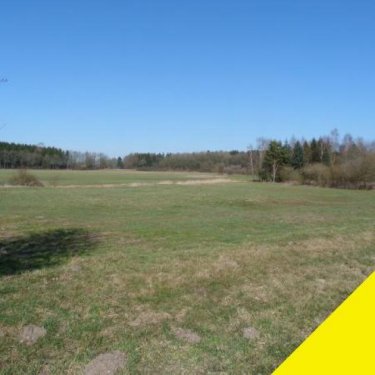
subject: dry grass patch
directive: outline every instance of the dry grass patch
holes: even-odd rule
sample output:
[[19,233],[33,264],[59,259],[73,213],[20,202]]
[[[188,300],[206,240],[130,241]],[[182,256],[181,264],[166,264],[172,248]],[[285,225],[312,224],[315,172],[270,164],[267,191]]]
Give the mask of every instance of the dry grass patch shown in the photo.
[[[50,185],[55,188],[66,189],[80,189],[91,188],[89,189],[98,188],[104,189],[109,188],[117,188],[121,187],[126,188],[136,188],[153,186],[164,185],[178,185],[182,186],[201,185],[208,185],[219,184],[234,183],[233,179],[225,178],[208,178],[206,177],[201,179],[183,180],[163,180],[155,182],[131,182],[127,183],[105,184],[82,184],[56,185],[58,184]],[[13,185],[25,185],[20,183],[13,183]],[[43,186],[43,184],[39,185],[27,185],[30,186]]]
[[187,375],[194,374],[201,375],[208,373],[209,362],[205,356],[200,356],[195,350],[195,345],[188,344],[180,340],[174,341],[175,340],[153,338],[148,341],[146,345],[139,348],[143,355],[138,365],[137,369],[140,374],[149,375],[160,374],[171,375],[180,374]]
[[171,319],[171,315],[165,312],[157,312],[150,310],[145,307],[140,307],[140,306],[136,308],[138,309],[137,315],[135,319],[130,321],[129,324],[131,327],[135,327],[151,325],[156,325],[160,324],[165,321]]
[[196,344],[200,342],[201,341],[201,337],[196,333],[189,329],[177,328],[173,327],[172,330],[176,337],[190,344]]
[[84,371],[84,375],[114,375],[119,370],[124,368],[126,364],[126,360],[127,358],[126,354],[119,351],[114,351],[112,352],[104,353],[99,355],[95,358],[85,367]]

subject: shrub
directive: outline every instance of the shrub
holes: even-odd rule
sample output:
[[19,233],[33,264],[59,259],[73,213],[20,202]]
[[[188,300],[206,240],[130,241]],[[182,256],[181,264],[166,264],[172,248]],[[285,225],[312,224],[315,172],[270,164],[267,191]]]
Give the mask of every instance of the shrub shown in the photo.
[[283,166],[280,170],[279,177],[279,181],[282,182],[292,182],[290,181],[297,182],[301,182],[301,175],[298,170],[294,169],[293,167],[287,166]]
[[262,168],[263,169],[259,170],[258,175],[259,181],[269,181],[271,180],[271,176],[269,172],[266,170]]
[[359,188],[364,189],[371,188],[375,180],[375,155],[363,155],[355,159],[349,160],[343,163],[332,168],[332,186],[338,187],[351,188]]
[[217,166],[217,173],[220,174],[224,174],[224,165],[225,164],[221,163]]
[[302,183],[306,184],[315,185],[326,186],[330,186],[332,181],[331,171],[330,168],[322,164],[312,164],[305,167],[301,170]]
[[44,186],[43,184],[37,177],[23,169],[18,171],[16,175],[12,176],[9,181],[10,184],[15,185],[25,186],[34,187],[40,187]]

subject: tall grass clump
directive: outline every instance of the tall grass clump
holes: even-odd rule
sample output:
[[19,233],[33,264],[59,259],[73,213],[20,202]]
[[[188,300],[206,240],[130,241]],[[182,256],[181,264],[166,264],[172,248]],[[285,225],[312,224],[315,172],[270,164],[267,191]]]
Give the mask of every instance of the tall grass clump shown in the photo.
[[9,183],[12,185],[22,186],[37,187],[43,187],[44,185],[36,176],[30,173],[26,170],[25,169],[21,169],[14,175],[9,179]]

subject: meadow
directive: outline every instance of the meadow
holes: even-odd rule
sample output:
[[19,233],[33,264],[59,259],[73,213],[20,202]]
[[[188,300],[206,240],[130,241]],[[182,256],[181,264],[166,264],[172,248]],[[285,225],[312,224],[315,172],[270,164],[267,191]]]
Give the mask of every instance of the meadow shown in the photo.
[[[247,178],[194,173],[119,171],[33,171],[46,185],[42,188],[0,186],[0,374],[81,374],[86,365],[99,354],[116,350],[126,353],[126,365],[118,374],[270,374],[366,277],[373,271],[375,260],[375,191],[360,191],[252,182]],[[45,328],[46,335],[30,346],[20,341],[20,330],[29,323]],[[0,185],[4,185],[14,171],[1,170]]]

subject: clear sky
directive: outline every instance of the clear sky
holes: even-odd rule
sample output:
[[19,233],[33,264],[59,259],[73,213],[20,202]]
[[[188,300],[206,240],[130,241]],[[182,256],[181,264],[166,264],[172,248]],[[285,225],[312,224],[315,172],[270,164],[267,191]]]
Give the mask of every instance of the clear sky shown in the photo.
[[347,132],[373,140],[375,136],[375,0],[346,0],[107,0],[0,0],[0,78],[8,78],[8,83],[0,83],[0,140],[53,145],[66,149],[102,151],[114,156],[136,151],[181,151],[245,149],[260,136],[283,139],[293,136],[307,138],[327,134],[336,127],[342,136]]

